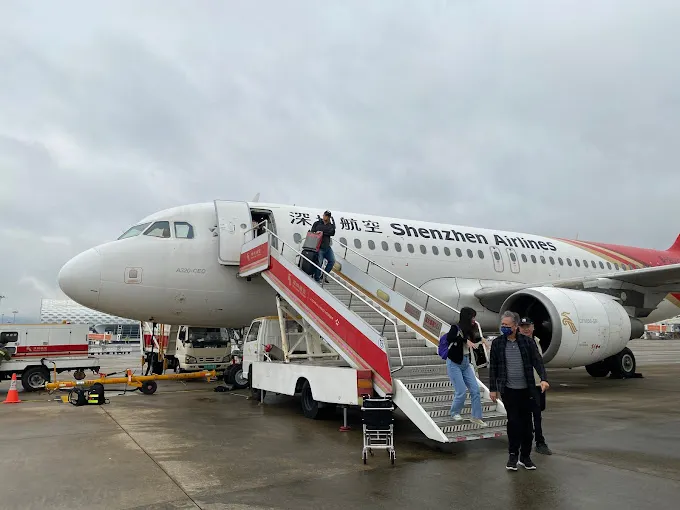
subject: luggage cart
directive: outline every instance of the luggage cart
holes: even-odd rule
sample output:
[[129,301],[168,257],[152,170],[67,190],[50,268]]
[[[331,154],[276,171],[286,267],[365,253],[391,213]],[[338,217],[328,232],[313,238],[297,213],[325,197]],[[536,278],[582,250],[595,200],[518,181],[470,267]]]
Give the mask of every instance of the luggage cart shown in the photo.
[[363,446],[362,455],[363,463],[367,464],[367,454],[373,455],[373,449],[380,449],[387,450],[390,457],[391,464],[394,464],[396,456],[394,445],[394,420],[393,416],[394,406],[392,400],[392,395],[387,394],[384,398],[372,398],[367,395],[363,397],[363,403],[361,408],[363,429]]

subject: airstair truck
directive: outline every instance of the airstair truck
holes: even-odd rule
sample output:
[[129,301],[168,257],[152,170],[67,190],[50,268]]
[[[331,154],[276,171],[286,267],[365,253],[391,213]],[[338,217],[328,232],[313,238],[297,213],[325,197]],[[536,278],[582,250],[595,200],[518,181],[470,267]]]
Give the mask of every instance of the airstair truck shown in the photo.
[[0,329],[0,380],[12,379],[12,373],[20,377],[24,391],[34,391],[43,388],[45,383],[50,381],[54,373],[72,372],[77,381],[85,378],[87,369],[97,374],[100,368],[99,358],[88,355],[88,326],[84,324],[1,324]]

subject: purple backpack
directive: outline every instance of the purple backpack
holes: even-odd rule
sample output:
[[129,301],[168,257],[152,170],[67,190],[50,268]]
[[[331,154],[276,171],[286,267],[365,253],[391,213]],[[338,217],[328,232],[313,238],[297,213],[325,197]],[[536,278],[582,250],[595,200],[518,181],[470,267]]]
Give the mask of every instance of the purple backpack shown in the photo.
[[[439,340],[438,351],[438,355],[444,360],[446,360],[448,356],[448,351],[449,347],[448,340],[448,333],[442,336]],[[457,334],[458,332],[458,328],[456,328],[457,330]]]

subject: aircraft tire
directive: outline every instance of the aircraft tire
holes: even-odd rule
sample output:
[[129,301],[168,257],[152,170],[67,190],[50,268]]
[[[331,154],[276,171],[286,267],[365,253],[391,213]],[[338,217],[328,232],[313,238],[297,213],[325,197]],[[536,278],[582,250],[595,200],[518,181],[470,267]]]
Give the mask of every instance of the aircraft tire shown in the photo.
[[630,349],[626,347],[617,354],[610,358],[610,365],[612,376],[625,379],[634,377],[636,370],[636,362],[634,354]]
[[585,368],[588,374],[596,378],[600,378],[608,376],[611,371],[610,365],[605,360],[586,366]]

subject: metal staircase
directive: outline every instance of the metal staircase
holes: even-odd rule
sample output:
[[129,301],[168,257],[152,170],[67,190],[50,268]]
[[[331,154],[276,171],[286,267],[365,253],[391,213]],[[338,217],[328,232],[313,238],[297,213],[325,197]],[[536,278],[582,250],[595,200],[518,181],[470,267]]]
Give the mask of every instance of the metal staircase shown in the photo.
[[[437,354],[438,338],[451,326],[427,310],[428,303],[436,303],[457,315],[457,311],[357,252],[343,245],[341,250],[335,249],[337,260],[335,270],[327,276],[329,283],[317,283],[296,266],[302,254],[270,230],[264,221],[264,240],[254,238],[243,245],[241,252],[241,276],[250,277],[259,273],[289,305],[302,315],[347,363],[357,369],[370,368],[374,373],[375,390],[380,394],[392,393],[394,404],[429,438],[443,443],[502,436],[505,432],[506,416],[503,404],[491,402],[488,389],[477,376],[483,407],[483,419],[488,426],[481,427],[467,420],[471,411],[469,394],[462,412],[463,421],[454,421],[449,412],[455,392],[447,375],[446,364]],[[421,306],[395,290],[397,281],[410,287],[425,297],[425,305]],[[378,268],[395,278],[391,286],[370,274],[371,268]],[[350,253],[367,263],[365,271],[347,260]]]

